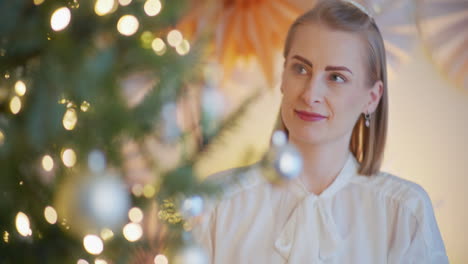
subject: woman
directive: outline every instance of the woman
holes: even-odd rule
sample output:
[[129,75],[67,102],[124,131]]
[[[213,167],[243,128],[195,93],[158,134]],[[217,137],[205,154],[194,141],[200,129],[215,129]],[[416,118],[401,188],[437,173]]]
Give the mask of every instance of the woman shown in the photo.
[[[266,181],[258,164],[243,168],[242,180],[209,211],[206,221],[193,231],[195,236],[208,252],[211,263],[397,263],[448,263],[444,245],[434,215],[430,199],[424,190],[416,184],[380,171],[386,136],[388,103],[385,52],[381,35],[374,21],[362,6],[346,1],[327,0],[318,3],[315,8],[298,18],[290,28],[285,45],[284,54],[285,61],[281,89],[283,95],[280,113],[280,122],[288,136],[289,142],[297,147],[304,161],[302,173],[296,178],[283,185],[273,185]],[[234,174],[240,170],[236,169],[221,173],[218,177]]]

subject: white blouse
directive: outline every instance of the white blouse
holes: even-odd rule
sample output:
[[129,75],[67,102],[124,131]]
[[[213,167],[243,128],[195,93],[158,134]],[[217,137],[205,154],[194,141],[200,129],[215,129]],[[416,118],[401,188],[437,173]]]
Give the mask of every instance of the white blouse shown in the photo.
[[358,264],[403,263],[448,263],[445,247],[437,225],[430,199],[425,191],[419,185],[384,172],[370,177],[361,175],[357,172],[359,164],[354,156],[350,153],[349,157],[336,179],[325,191],[318,195],[308,192],[299,179],[290,180],[287,184],[279,186],[270,184],[262,175],[262,171],[258,163],[242,169],[238,168],[219,173],[215,177],[230,181],[236,181],[224,196],[213,205],[207,212],[204,219],[193,231],[195,239],[206,249],[211,263],[227,264],[232,263],[354,263]]

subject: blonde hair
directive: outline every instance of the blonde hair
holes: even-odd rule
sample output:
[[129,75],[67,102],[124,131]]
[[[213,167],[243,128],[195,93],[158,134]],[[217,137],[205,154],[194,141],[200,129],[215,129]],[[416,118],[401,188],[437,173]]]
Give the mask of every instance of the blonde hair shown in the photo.
[[[379,172],[382,164],[386,139],[388,119],[388,103],[387,80],[386,60],[384,44],[381,34],[374,20],[353,4],[345,1],[335,0],[322,0],[314,8],[297,18],[290,27],[287,35],[283,54],[285,59],[285,63],[292,44],[293,39],[298,27],[305,24],[310,24],[316,22],[323,24],[333,29],[349,32],[354,32],[361,35],[365,41],[367,45],[366,51],[368,51],[367,69],[369,78],[367,83],[370,87],[380,80],[383,84],[383,93],[378,106],[375,112],[372,116],[369,129],[365,127],[365,120],[362,114],[353,128],[349,148],[360,164],[359,174],[370,176]],[[288,134],[280,113],[276,128],[284,131]]]

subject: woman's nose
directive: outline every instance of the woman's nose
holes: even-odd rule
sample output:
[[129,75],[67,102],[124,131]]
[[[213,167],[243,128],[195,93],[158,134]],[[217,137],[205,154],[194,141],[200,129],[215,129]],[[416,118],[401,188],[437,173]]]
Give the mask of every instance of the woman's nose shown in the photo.
[[325,89],[325,85],[318,76],[312,76],[305,86],[301,95],[302,100],[309,105],[310,105],[323,102],[324,93]]

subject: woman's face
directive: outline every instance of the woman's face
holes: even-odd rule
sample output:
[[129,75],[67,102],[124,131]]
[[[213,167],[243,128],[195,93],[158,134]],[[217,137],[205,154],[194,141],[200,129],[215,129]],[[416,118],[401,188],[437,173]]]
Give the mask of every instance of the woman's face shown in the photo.
[[[327,143],[338,140],[349,140],[354,126],[361,113],[374,112],[383,90],[382,82],[377,82],[373,87],[369,87],[365,61],[367,57],[364,41],[360,39],[358,35],[342,31],[337,31],[316,23],[306,25],[300,25],[297,29],[291,44],[291,48],[286,59],[282,79],[281,90],[283,94],[281,106],[281,114],[284,123],[289,132],[289,138],[298,143],[302,141],[315,144]],[[323,116],[323,118],[317,118],[312,115],[313,113]]]

